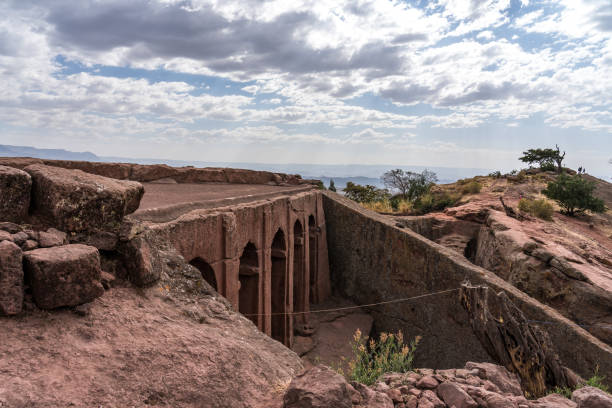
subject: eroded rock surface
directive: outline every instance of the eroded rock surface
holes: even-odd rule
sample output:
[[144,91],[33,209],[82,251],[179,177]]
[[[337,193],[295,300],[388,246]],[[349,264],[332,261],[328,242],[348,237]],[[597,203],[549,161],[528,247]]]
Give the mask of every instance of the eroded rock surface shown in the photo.
[[26,172],[10,167],[0,165],[0,220],[4,221],[19,222],[24,220],[27,216],[30,203],[30,198],[32,182],[31,177]]
[[42,248],[26,252],[24,256],[26,279],[31,287],[34,300],[39,307],[45,309],[51,309],[63,306],[73,306],[92,301],[103,294],[104,290],[100,282],[100,261],[99,254],[96,248],[79,244],[74,244],[51,248]]

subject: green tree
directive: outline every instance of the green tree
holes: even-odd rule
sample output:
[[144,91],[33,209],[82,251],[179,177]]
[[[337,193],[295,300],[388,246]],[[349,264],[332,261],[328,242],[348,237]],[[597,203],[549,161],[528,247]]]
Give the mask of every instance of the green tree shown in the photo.
[[346,197],[355,201],[362,203],[368,203],[378,201],[382,201],[386,200],[390,198],[390,192],[386,189],[381,189],[374,187],[376,186],[368,185],[362,186],[349,181],[343,191]]
[[518,159],[530,165],[537,163],[542,170],[557,170],[558,173],[561,173],[563,168],[562,163],[566,154],[564,150],[562,155],[557,144],[555,149],[547,148],[543,149],[539,148],[535,149],[530,149],[523,152],[523,156]]
[[605,204],[603,200],[593,196],[593,192],[595,188],[595,183],[587,180],[579,175],[570,176],[562,172],[555,181],[549,182],[547,188],[541,191],[545,196],[556,201],[567,215],[573,216],[577,212],[582,212],[588,210],[595,212],[605,212]]
[[409,201],[413,201],[429,191],[432,186],[438,181],[436,174],[428,170],[418,173],[408,171],[404,171],[401,169],[396,169],[385,172],[381,177],[381,180],[387,188],[398,190],[400,195],[405,199]]
[[337,190],[335,186],[334,180],[332,179],[330,179],[329,187],[328,190],[334,192],[338,191]]

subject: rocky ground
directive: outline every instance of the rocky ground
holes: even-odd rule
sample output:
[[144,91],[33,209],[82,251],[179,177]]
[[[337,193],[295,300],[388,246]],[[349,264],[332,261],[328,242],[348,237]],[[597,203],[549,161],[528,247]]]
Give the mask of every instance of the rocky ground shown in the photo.
[[601,408],[612,407],[612,396],[595,387],[582,387],[572,393],[571,400],[559,394],[553,393],[536,400],[528,400],[522,393],[518,378],[504,368],[493,364],[468,362],[463,369],[440,370],[420,369],[406,373],[387,373],[370,387],[354,382],[349,383],[341,376],[325,366],[317,366],[296,377],[290,384],[284,396],[284,408],[325,408],[329,407],[348,408],[481,408]]
[[159,283],[149,288],[137,288],[126,282],[116,280],[106,293],[89,304],[50,311],[39,310],[26,292],[25,311],[18,316],[0,318],[2,340],[0,350],[0,407],[156,407],[268,407],[281,405],[284,388],[303,367],[297,355],[259,331],[250,321],[232,310],[228,303],[211,289],[196,269],[187,264],[177,255],[167,251],[162,257],[165,266]]
[[[396,217],[397,222],[427,237],[464,255],[474,263],[495,273],[531,296],[553,307],[607,343],[612,345],[612,216],[610,209],[604,214],[592,214],[570,217],[556,211],[549,222],[526,214],[520,214],[519,219],[509,216],[500,202],[500,196],[506,205],[518,213],[518,202],[520,198],[542,198],[540,191],[553,176],[549,174],[534,174],[519,182],[504,178],[483,177],[477,179],[483,187],[481,193],[464,196],[460,203],[441,212],[415,217]],[[608,198],[612,185],[603,181],[598,181],[598,193],[603,199]],[[454,189],[456,185],[448,185],[441,188]],[[612,202],[607,202],[608,207],[612,207]]]

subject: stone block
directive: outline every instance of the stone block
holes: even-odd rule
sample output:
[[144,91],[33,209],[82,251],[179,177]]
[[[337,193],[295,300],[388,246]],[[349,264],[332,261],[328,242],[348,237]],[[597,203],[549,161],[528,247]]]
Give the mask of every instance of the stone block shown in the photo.
[[26,278],[30,285],[35,303],[42,309],[51,309],[63,306],[73,306],[92,301],[103,294],[104,290],[100,282],[101,271],[99,254],[97,248],[79,244],[74,244],[57,247],[36,249],[24,254],[24,263]]
[[117,231],[124,216],[136,210],[144,193],[144,188],[140,183],[131,181],[123,181],[87,173],[79,170],[72,170],[49,166],[39,165],[32,165],[23,169],[32,176],[32,200],[34,213],[44,218],[52,225],[67,232],[102,231]]
[[2,241],[0,244],[0,315],[13,315],[21,312],[23,303],[24,283],[24,275],[22,265],[22,250],[16,245],[9,241]]
[[22,222],[27,216],[30,203],[32,181],[29,174],[21,170],[14,168],[0,165],[0,221],[5,221]]

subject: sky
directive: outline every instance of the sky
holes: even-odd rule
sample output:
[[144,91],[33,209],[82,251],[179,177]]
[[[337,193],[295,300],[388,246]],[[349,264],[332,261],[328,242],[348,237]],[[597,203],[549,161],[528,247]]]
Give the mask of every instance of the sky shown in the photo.
[[528,148],[561,146],[570,167],[584,166],[590,173],[608,178],[612,175],[612,15],[610,0],[349,0],[345,1],[261,0],[15,0],[0,1],[0,143],[91,152],[106,156],[233,162],[337,164],[379,164],[487,168],[508,171],[522,165],[517,159]]

